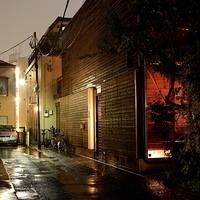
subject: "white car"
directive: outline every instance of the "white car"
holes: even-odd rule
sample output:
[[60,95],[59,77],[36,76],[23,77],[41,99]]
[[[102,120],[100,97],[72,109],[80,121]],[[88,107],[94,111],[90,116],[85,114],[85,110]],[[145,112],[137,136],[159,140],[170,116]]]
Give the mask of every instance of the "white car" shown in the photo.
[[0,125],[0,144],[17,144],[18,140],[18,135],[16,131],[12,125]]

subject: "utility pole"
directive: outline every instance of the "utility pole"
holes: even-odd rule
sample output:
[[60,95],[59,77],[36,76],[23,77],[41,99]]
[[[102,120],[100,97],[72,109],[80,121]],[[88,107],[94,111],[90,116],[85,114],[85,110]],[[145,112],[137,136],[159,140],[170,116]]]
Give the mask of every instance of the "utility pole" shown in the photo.
[[40,109],[39,104],[40,106],[39,101],[39,86],[38,71],[38,50],[37,43],[36,32],[34,32],[34,43],[35,59],[35,65],[36,81],[36,86],[35,90],[37,99],[37,120],[38,118],[37,122],[38,121],[37,125],[38,139],[38,149],[41,150],[41,141],[40,126]]

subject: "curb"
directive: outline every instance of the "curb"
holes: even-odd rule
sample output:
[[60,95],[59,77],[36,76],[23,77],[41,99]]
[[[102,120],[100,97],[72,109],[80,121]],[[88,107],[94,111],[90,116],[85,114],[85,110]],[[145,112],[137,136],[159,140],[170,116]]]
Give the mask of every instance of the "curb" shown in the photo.
[[2,160],[0,158],[0,181],[3,180],[9,180],[9,176],[5,168]]
[[1,192],[0,194],[0,198],[6,196],[8,200],[9,199],[13,199],[11,200],[17,199],[15,200],[19,199],[17,198],[15,189],[12,183],[11,182],[8,174],[5,167],[4,166],[3,162],[0,157],[0,188]]

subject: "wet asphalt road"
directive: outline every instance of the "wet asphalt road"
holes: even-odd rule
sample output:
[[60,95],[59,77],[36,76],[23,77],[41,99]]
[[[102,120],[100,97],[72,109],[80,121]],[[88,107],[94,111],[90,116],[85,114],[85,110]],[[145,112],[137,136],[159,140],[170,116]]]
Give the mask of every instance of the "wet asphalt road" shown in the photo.
[[[15,190],[17,198],[21,200],[31,200],[35,199],[46,200],[66,200],[70,199],[77,200],[91,200],[95,199],[110,200],[120,200],[131,199],[146,200],[157,199],[149,192],[149,188],[156,191],[160,186],[155,184],[153,181],[147,188],[146,179],[141,177],[126,173],[94,161],[79,157],[67,157],[51,151],[45,150],[43,154],[34,149],[29,149],[22,147],[10,148],[6,148],[0,148],[0,156],[10,177],[10,180]],[[9,200],[9,198],[5,198],[5,200]]]

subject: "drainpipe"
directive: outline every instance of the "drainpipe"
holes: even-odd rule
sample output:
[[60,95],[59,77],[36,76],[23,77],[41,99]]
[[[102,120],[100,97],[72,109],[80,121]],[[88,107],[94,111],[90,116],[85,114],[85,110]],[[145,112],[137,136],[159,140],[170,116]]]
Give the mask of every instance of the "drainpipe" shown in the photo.
[[[145,115],[146,117],[145,110],[145,76],[144,71],[145,65],[145,61],[143,53],[139,50],[137,54],[137,67],[135,70],[135,81],[136,107],[136,140],[137,148],[136,146],[137,155],[137,159],[145,159],[146,157],[147,146],[145,145],[147,144],[146,139],[146,132]],[[141,15],[137,14],[137,21],[138,31],[140,28],[140,22],[141,24],[140,16]],[[140,41],[137,41],[138,48],[140,45]],[[137,0],[136,1],[136,3],[138,3]]]
[[34,32],[34,39],[35,55],[35,65],[36,81],[36,88],[37,104],[37,113],[38,125],[37,123],[38,127],[37,125],[38,133],[38,149],[41,150],[41,144],[40,129],[40,109],[39,104],[40,106],[39,101],[39,86],[38,71],[38,52],[37,43],[36,32]]

